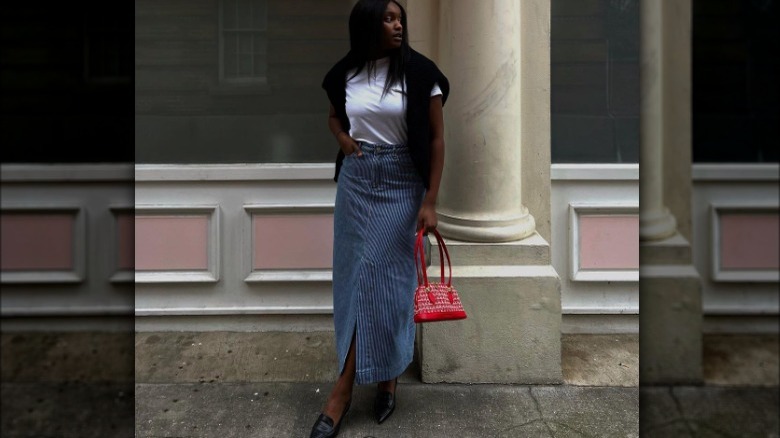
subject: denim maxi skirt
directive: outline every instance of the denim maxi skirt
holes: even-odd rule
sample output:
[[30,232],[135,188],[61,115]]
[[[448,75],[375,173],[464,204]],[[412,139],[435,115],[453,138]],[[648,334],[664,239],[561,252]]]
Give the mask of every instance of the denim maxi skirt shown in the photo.
[[413,318],[414,292],[417,284],[414,260],[414,245],[418,213],[425,193],[423,182],[413,164],[408,148],[404,145],[375,144],[359,142],[363,155],[352,154],[345,157],[338,178],[334,217],[333,273],[333,293],[334,323],[340,376],[343,372],[353,333],[355,333],[356,370],[355,384],[362,384],[390,380],[404,372],[413,359],[416,326]]

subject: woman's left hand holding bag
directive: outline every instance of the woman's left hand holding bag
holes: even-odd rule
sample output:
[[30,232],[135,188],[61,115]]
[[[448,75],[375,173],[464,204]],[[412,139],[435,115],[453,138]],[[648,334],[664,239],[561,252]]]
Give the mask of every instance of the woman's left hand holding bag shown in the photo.
[[424,230],[425,233],[432,231],[437,227],[437,217],[435,209],[435,204],[424,201],[422,206],[418,214],[418,221],[417,230]]

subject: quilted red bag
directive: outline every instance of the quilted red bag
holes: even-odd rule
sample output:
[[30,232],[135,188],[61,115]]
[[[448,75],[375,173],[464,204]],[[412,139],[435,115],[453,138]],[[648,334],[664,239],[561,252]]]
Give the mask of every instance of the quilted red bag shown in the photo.
[[[444,242],[438,231],[434,229],[433,233],[437,239],[441,266],[441,277],[439,283],[432,283],[428,281],[423,243],[424,232],[418,230],[415,246],[415,261],[417,269],[417,275],[418,285],[415,292],[414,303],[414,323],[459,320],[467,317],[456,290],[452,285],[452,271],[450,257]],[[449,268],[449,274],[446,284],[444,276],[444,268],[445,254],[447,264]]]

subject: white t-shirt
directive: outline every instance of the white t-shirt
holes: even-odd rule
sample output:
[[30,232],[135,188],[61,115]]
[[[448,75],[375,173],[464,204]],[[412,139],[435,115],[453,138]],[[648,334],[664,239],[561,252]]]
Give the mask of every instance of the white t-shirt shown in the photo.
[[[381,144],[405,144],[407,140],[407,129],[404,104],[401,86],[393,85],[383,99],[382,94],[389,66],[390,57],[386,57],[376,60],[376,68],[370,80],[366,66],[358,75],[347,82],[346,91],[346,112],[351,126],[349,135],[357,141]],[[431,93],[432,97],[443,93],[435,83]],[[351,69],[347,74],[347,79],[351,77],[355,70]]]

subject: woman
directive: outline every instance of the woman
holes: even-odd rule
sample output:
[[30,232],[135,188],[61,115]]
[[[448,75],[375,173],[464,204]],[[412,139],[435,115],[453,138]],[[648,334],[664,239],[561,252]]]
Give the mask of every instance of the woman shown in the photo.
[[349,20],[350,50],[326,75],[322,84],[330,101],[328,125],[339,146],[334,179],[337,183],[334,223],[333,294],[335,331],[340,375],[309,435],[320,438],[336,436],[351,403],[353,384],[379,383],[374,405],[376,421],[381,424],[394,410],[397,378],[413,360],[415,328],[413,317],[413,296],[416,285],[416,271],[413,252],[416,231],[432,231],[437,225],[435,207],[444,161],[443,106],[449,92],[448,80],[432,61],[410,48],[408,41],[407,17],[404,8],[394,0],[360,0],[353,8]]

